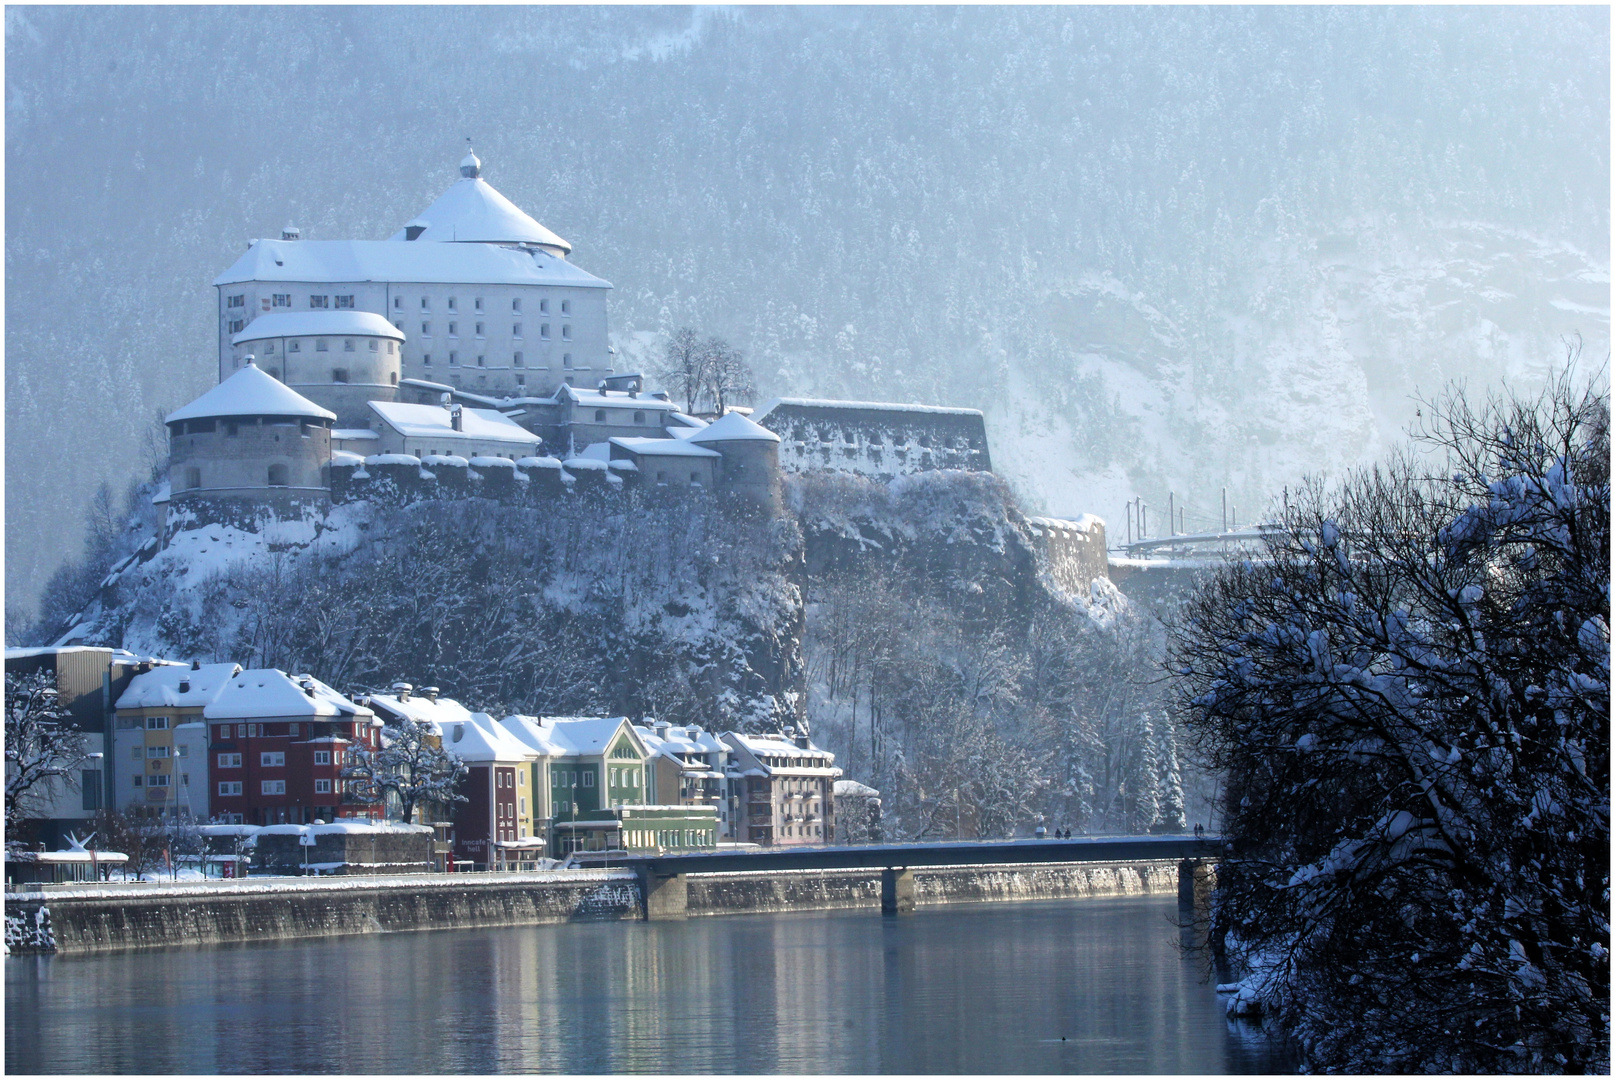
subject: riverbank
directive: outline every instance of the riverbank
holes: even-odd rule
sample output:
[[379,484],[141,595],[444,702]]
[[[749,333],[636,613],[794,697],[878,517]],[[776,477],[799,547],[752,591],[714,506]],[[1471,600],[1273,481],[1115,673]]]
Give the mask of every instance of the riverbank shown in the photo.
[[[643,882],[629,870],[570,870],[526,873],[328,878],[281,878],[146,886],[80,886],[5,895],[6,945],[9,952],[74,955],[425,930],[528,926],[574,921],[638,920],[645,916]],[[916,868],[913,900],[918,905],[1168,894],[1179,888],[1175,862],[1089,863]],[[689,874],[687,915],[694,916],[881,907],[881,874],[867,870]]]

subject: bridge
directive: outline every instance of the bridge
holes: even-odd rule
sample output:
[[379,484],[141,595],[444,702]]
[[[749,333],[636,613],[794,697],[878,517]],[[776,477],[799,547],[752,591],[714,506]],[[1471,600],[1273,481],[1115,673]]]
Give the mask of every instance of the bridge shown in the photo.
[[828,847],[778,848],[741,851],[707,851],[671,854],[629,854],[620,864],[639,873],[647,919],[677,918],[687,911],[687,876],[691,874],[804,870],[879,869],[882,874],[882,914],[906,914],[914,911],[914,871],[915,867],[1060,863],[1179,862],[1179,902],[1202,903],[1210,882],[1209,864],[1222,855],[1223,841],[1217,836],[1123,836],[1098,838],[936,842]]

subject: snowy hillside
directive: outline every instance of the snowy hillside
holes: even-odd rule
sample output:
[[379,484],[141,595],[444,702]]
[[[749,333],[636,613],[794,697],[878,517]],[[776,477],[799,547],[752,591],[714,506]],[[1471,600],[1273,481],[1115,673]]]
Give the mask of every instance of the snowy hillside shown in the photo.
[[1125,500],[1189,493],[1189,525],[1215,523],[1223,484],[1248,520],[1280,485],[1373,452],[1413,411],[1408,395],[1457,375],[1526,377],[1562,355],[1561,336],[1578,333],[1595,361],[1608,351],[1608,11],[1597,8],[1124,9],[36,8],[7,9],[7,594],[27,605],[52,567],[71,553],[92,491],[143,472],[145,428],[211,384],[217,299],[207,283],[255,238],[295,221],[308,239],[384,239],[441,194],[470,135],[492,184],[574,245],[576,265],[614,282],[610,322],[623,367],[647,363],[663,334],[684,324],[724,335],[751,355],[763,395],[841,396],[979,407],[987,412],[995,465],[1038,510],[1100,513],[1119,535]]

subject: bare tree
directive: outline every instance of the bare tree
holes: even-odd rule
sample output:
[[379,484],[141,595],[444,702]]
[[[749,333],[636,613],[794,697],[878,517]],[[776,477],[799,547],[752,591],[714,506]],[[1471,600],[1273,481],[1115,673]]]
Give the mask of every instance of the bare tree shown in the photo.
[[85,761],[88,745],[83,733],[69,726],[67,715],[59,703],[53,675],[44,671],[25,674],[5,673],[5,744],[6,780],[4,813],[8,831],[14,829],[21,820],[38,813],[49,801],[52,786],[63,785],[69,790],[77,790],[77,771]]
[[710,355],[706,342],[702,341],[694,330],[686,327],[678,330],[670,337],[665,347],[661,366],[656,373],[665,390],[685,398],[686,413],[694,414],[699,397],[708,389],[710,381],[708,369]]
[[1262,557],[1230,564],[1198,592],[1175,631],[1172,666],[1181,683],[1180,701],[1201,755],[1226,773],[1225,832],[1232,847],[1219,872],[1212,931],[1248,973],[1247,988],[1301,1038],[1313,1069],[1352,1071],[1607,1071],[1609,1067],[1609,404],[1607,390],[1579,390],[1565,373],[1535,401],[1505,394],[1476,405],[1459,390],[1423,407],[1430,415],[1409,448],[1333,487],[1311,482],[1288,506]]
[[358,745],[351,749],[341,775],[347,786],[344,796],[350,802],[371,804],[397,799],[402,822],[411,823],[416,804],[428,801],[445,805],[468,800],[455,790],[469,771],[458,756],[443,748],[440,739],[425,725],[406,717],[382,729],[382,748],[374,750]]

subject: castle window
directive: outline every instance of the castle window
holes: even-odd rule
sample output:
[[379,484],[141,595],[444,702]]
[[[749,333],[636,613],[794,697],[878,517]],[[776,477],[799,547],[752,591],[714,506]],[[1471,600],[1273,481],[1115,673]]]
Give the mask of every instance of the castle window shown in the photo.
[[321,352],[328,351],[328,342],[324,339],[316,339],[316,350]]
[[270,368],[265,372],[273,378],[277,379],[281,379],[281,373],[279,368]]
[[542,323],[540,329],[540,335],[541,339],[549,339],[550,335],[550,327],[548,323]]
[[698,486],[700,479],[699,473],[695,472],[690,472],[690,484],[693,486]]
[[450,366],[458,366],[457,352],[453,351],[450,351],[449,356],[449,362]]
[[549,314],[549,303],[548,299],[541,299],[539,305],[539,310],[541,314]]
[[479,297],[474,299],[474,308],[476,312],[480,313],[484,310],[483,305],[483,299]]
[[485,359],[484,355],[479,354],[477,358],[477,366],[481,367],[485,367]]
[[525,374],[517,374],[515,377],[515,381],[518,386],[525,386]]
[[457,336],[457,322],[451,321],[448,324],[448,334],[451,338]]
[[339,309],[354,309],[354,295],[349,295],[340,295],[336,296],[335,308]]
[[431,354],[427,353],[422,355],[423,366],[431,366]]
[[332,382],[344,384],[348,382],[348,371],[344,368],[334,368],[332,371]]
[[427,337],[431,336],[431,325],[430,321],[423,321],[421,324],[421,335]]
[[395,342],[389,340],[387,343],[387,355],[395,355]]
[[355,342],[351,339],[344,339],[344,352],[351,352],[355,351]]
[[294,340],[289,342],[287,351],[293,353],[300,352],[300,341]]
[[282,294],[278,293],[272,295],[272,306],[279,308],[290,308],[290,294]]
[[244,307],[244,294],[237,294],[227,297],[227,308],[230,309]]
[[565,323],[561,323],[561,341],[572,341],[572,327]]
[[522,352],[518,350],[513,355],[513,365],[516,367],[524,367],[524,357]]
[[641,411],[636,411],[633,415],[633,422],[636,424],[645,424],[645,414]]
[[368,345],[370,351],[379,351],[379,343],[374,339],[370,339]]
[[403,305],[401,296],[395,296],[393,299],[393,306],[395,310],[401,309]]
[[570,300],[563,299],[561,302],[561,312],[563,315],[567,315],[571,313]]
[[397,386],[399,379],[398,373],[394,372],[390,374],[390,379],[391,385]]
[[517,339],[522,339],[522,324],[518,322],[513,324],[512,329],[512,336]]
[[457,311],[457,298],[450,296],[447,302],[448,310],[452,312]]
[[201,473],[199,467],[189,467],[185,473],[185,488],[190,489],[199,488],[201,485]]
[[287,486],[289,473],[288,465],[283,464],[274,464],[269,466],[267,472],[269,486]]
[[480,338],[484,336],[484,323],[478,321],[475,325],[475,335]]
[[228,324],[229,333],[239,333],[244,327],[244,320],[231,320]]
[[272,354],[275,350],[275,344],[272,340],[264,343],[263,351],[267,354]]
[[563,366],[567,368],[572,368],[572,354],[567,353],[563,355]]
[[225,425],[225,434],[229,437],[235,437],[238,433],[238,424],[234,422],[227,422]]
[[324,309],[329,308],[329,295],[311,295],[309,299],[309,305],[311,309]]
[[512,309],[513,313],[522,313],[522,302],[520,298],[515,298],[512,302]]
[[660,484],[666,484],[666,473],[663,471],[658,471],[656,475],[657,482]]
[[430,297],[423,296],[420,300],[420,310],[425,311],[430,311]]
[[595,422],[605,422],[606,418],[606,411],[602,409],[599,409],[594,411],[594,418]]
[[403,330],[403,320],[395,320],[393,324],[396,329]]

